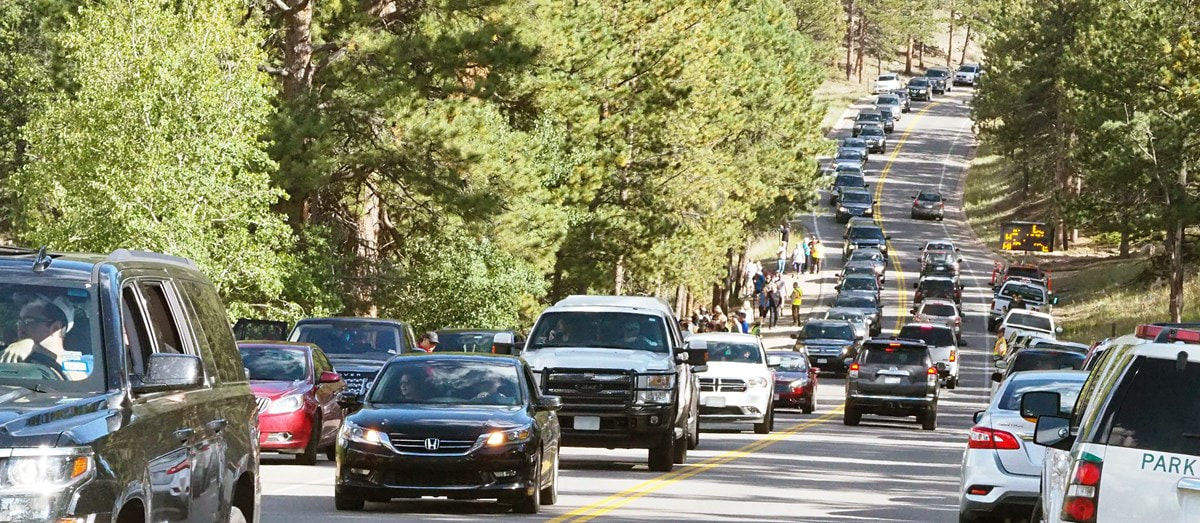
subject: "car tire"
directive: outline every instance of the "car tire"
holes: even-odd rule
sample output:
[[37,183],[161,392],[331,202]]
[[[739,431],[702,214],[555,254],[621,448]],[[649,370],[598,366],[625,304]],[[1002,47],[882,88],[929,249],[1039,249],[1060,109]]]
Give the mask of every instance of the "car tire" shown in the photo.
[[1042,523],[1044,519],[1043,516],[1043,507],[1040,495],[1033,508],[1029,518],[1029,523]]
[[365,499],[360,497],[355,497],[347,495],[335,490],[334,500],[336,510],[341,511],[362,511],[365,505]]
[[946,381],[946,389],[951,390],[956,389],[958,382],[958,378],[955,376],[950,376]]
[[319,416],[313,420],[311,432],[308,443],[302,453],[296,456],[296,462],[300,465],[311,466],[316,464],[319,449],[322,423]]
[[673,451],[672,460],[674,464],[680,465],[685,463],[687,458],[687,450],[688,440],[686,433],[673,444]]
[[919,419],[923,430],[932,431],[937,429],[937,412],[936,407],[932,407],[920,414]]
[[810,394],[808,401],[802,406],[802,412],[805,414],[811,414],[815,411],[816,407],[816,401],[814,396]]
[[244,514],[238,506],[232,506],[230,512],[229,523],[248,523],[248,522]]
[[559,472],[559,455],[560,447],[555,452],[551,475],[550,484],[540,490],[540,504],[549,506],[557,504],[558,488],[557,484]]
[[329,446],[325,451],[325,457],[331,462],[336,462],[336,443]]
[[700,429],[699,422],[698,407],[694,407],[692,411],[692,420],[689,429],[687,441],[687,446],[688,450],[693,450],[697,449],[700,441]]
[[770,434],[774,426],[774,411],[773,407],[768,407],[766,415],[764,417],[763,421],[754,425],[754,432],[757,434]]
[[844,425],[851,426],[857,426],[861,423],[862,413],[857,408],[849,404],[844,407],[844,414],[843,419]]
[[[536,489],[532,494],[523,494],[516,498],[512,504],[512,511],[516,513],[525,514],[536,514],[540,511],[541,493],[541,489]],[[535,482],[539,481],[541,477],[541,468],[542,456],[540,450],[535,457],[536,466],[533,476]]]
[[661,439],[658,445],[648,450],[648,466],[651,472],[669,472],[673,470],[674,464],[674,460],[673,462],[675,441],[672,430],[667,432]]

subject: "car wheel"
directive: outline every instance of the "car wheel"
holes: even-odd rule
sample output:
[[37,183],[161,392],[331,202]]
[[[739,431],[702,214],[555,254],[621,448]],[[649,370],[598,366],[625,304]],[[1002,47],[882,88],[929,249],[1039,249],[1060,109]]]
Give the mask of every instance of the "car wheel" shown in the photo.
[[816,407],[816,402],[815,398],[811,392],[808,401],[803,406],[801,411],[805,414],[812,414]]
[[845,425],[850,426],[858,426],[861,421],[862,413],[855,407],[849,404],[847,404],[844,409],[844,415],[843,420]]
[[1043,523],[1043,507],[1040,495],[1034,506],[1029,519],[1029,523]]
[[764,417],[763,421],[754,425],[754,432],[757,434],[768,434],[773,430],[774,422],[774,408],[768,407],[766,415]]
[[674,463],[673,461],[674,453],[675,440],[673,436],[673,431],[668,431],[661,439],[658,445],[648,450],[648,465],[650,470],[654,472],[669,472],[673,469]]
[[932,407],[920,414],[919,419],[923,430],[931,431],[937,429],[937,412],[936,407]]
[[672,460],[674,464],[685,464],[687,457],[687,450],[688,439],[686,434],[676,441],[673,446],[673,451]]
[[946,389],[951,390],[955,389],[957,387],[958,379],[955,375],[947,378],[946,385]]
[[558,492],[557,483],[559,471],[559,449],[556,449],[553,462],[550,481],[549,485],[540,490],[540,503],[543,505],[555,505],[557,502]]
[[[541,491],[539,489],[529,494],[524,494],[518,497],[513,504],[512,508],[513,512],[524,514],[536,514],[540,511]],[[535,482],[540,481],[542,469],[541,468],[542,456],[539,451],[535,458],[536,465],[533,476]]]
[[233,506],[230,512],[229,523],[247,523],[247,519],[239,507]]
[[692,419],[689,425],[688,441],[687,444],[688,450],[696,450],[700,441],[700,431],[698,419],[698,407],[694,407],[692,411]]
[[320,441],[322,423],[319,416],[313,420],[311,432],[308,443],[303,452],[296,457],[297,464],[309,466],[316,464]]
[[325,455],[328,460],[332,462],[336,462],[336,443],[329,446],[325,451]]
[[363,509],[365,505],[365,499],[360,497],[353,497],[335,490],[334,500],[336,510],[343,511],[359,511]]

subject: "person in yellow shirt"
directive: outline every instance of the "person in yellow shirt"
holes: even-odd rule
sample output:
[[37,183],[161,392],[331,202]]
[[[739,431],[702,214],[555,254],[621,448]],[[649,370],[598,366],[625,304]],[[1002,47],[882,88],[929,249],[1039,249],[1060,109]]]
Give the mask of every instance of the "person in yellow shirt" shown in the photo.
[[812,251],[813,265],[811,272],[815,274],[820,272],[824,255],[824,248],[819,239],[813,239]]
[[794,326],[800,326],[800,308],[802,301],[802,297],[803,293],[798,282],[793,282],[793,287],[791,293],[791,307],[793,323]]

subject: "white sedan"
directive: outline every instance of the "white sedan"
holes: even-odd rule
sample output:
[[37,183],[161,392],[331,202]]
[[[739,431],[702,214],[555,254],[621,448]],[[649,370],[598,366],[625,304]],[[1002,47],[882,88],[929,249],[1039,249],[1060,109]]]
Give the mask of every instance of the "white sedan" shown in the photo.
[[773,404],[773,374],[768,365],[765,351],[758,336],[736,333],[703,333],[690,336],[689,344],[696,347],[698,342],[703,342],[708,351],[707,371],[700,377],[700,422],[705,423],[753,423],[755,432],[761,434],[770,433],[774,425]]

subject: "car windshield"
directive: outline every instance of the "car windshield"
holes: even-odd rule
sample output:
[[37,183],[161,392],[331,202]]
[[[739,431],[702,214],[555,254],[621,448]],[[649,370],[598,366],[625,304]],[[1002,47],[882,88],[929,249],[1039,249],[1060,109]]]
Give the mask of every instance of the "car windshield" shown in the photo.
[[1000,295],[1004,297],[1011,298],[1018,294],[1026,301],[1032,301],[1040,303],[1045,301],[1044,291],[1040,288],[1028,285],[1012,284],[1008,284],[1001,290]]
[[878,290],[877,280],[873,277],[856,277],[854,278],[847,278],[843,281],[841,290],[865,290],[874,291]]
[[848,164],[844,163],[842,164],[838,164],[836,171],[839,175],[843,173],[849,174],[853,176],[861,177],[863,176],[861,166],[857,164],[852,163]]
[[399,327],[374,323],[350,321],[335,321],[331,322],[321,322],[303,323],[297,326],[291,336],[291,341],[310,343],[317,345],[328,356],[333,359],[344,358],[377,360],[383,361],[400,352],[401,336]]
[[869,193],[863,192],[848,192],[841,195],[841,201],[844,203],[871,203],[871,197]]
[[1008,277],[1028,278],[1031,279],[1039,280],[1044,278],[1044,273],[1035,268],[1017,267],[1010,267],[1007,272]]
[[864,127],[860,132],[860,136],[873,137],[882,137],[884,134],[884,129],[877,127]]
[[958,71],[961,72],[973,73],[977,70],[975,66],[972,66],[964,65],[959,67]]
[[861,150],[847,149],[849,150],[843,150],[838,153],[837,160],[861,160],[863,155]]
[[924,250],[929,251],[954,251],[954,247],[951,243],[934,242],[930,242],[925,245]]
[[880,113],[883,118],[888,120],[893,119],[893,114],[891,110],[889,109],[883,108],[879,110]]
[[539,320],[531,337],[530,351],[550,347],[579,347],[645,350],[655,352],[667,352],[666,331],[661,319],[653,315],[621,312],[599,312],[566,311],[545,313]]
[[858,114],[857,121],[862,122],[880,122],[882,118],[881,114],[877,112],[866,112]]
[[864,323],[865,319],[862,314],[850,311],[831,311],[826,314],[825,319],[834,320],[839,320],[848,321],[856,323]]
[[835,180],[834,186],[839,187],[863,187],[865,184],[864,177],[850,174],[839,174]]
[[[93,392],[103,390],[105,383],[103,343],[99,331],[98,301],[94,286],[80,282],[76,285],[33,285],[22,282],[8,282],[0,280],[0,341],[4,362],[0,364],[0,385],[66,392]],[[34,279],[32,275],[15,279],[21,280]]]
[[855,227],[851,228],[849,236],[851,239],[858,240],[875,240],[884,241],[884,236],[883,231],[878,227],[873,227],[868,226],[864,227]]
[[734,342],[708,341],[707,348],[710,362],[763,363],[761,351],[757,344],[744,342]]
[[843,277],[848,276],[856,274],[869,274],[874,276],[874,268],[869,266],[859,265],[853,266],[848,266],[844,268],[843,273]]
[[297,381],[307,379],[308,375],[307,355],[303,349],[262,346],[246,346],[240,348],[244,368],[249,372],[249,379],[267,381]]
[[865,296],[841,294],[836,298],[834,306],[837,307],[853,308],[857,309],[868,308],[876,308],[876,303],[871,297]]
[[1070,417],[1071,411],[1081,390],[1084,377],[1076,379],[1046,378],[1015,379],[1011,382],[997,402],[997,409],[1011,411],[1019,411],[1021,399],[1025,393],[1036,391],[1057,392],[1060,396],[1061,414],[1065,417]]
[[1037,370],[1081,370],[1085,355],[1073,352],[1057,351],[1027,350],[1018,351],[1013,357],[1014,359],[1009,368],[1009,373]]
[[438,341],[437,350],[440,352],[468,352],[491,353],[495,334],[490,332],[438,332]]
[[894,96],[879,96],[876,101],[876,105],[897,105],[900,103],[898,97]]
[[944,78],[948,75],[947,71],[939,69],[931,69],[926,72],[925,76],[931,78]]
[[376,384],[371,390],[369,401],[376,403],[393,404],[487,405],[504,406],[521,405],[521,389],[516,365],[508,363],[495,363],[466,359],[444,359],[421,357],[412,358],[402,357],[391,362],[381,371]]
[[808,360],[803,354],[794,352],[782,352],[775,351],[767,353],[769,357],[777,357],[781,360],[776,370],[788,372],[807,372],[809,368]]
[[909,81],[908,86],[913,87],[927,87],[929,84],[928,80],[921,78],[915,78]]
[[880,75],[877,80],[878,81],[893,81],[897,79],[897,75]]
[[881,262],[885,261],[883,254],[877,250],[873,249],[867,250],[857,250],[851,254],[850,258],[847,260],[848,262],[861,261],[866,261]]
[[956,315],[956,310],[954,306],[949,304],[935,303],[925,303],[921,309],[921,313],[929,316],[950,317]]
[[921,289],[927,294],[932,293],[943,295],[947,295],[954,292],[955,288],[954,282],[951,280],[935,279],[927,279],[920,282]]
[[908,365],[923,365],[925,362],[925,355],[927,351],[924,347],[915,347],[902,345],[895,347],[871,347],[864,349],[863,360],[866,364],[895,365],[901,366]]
[[841,146],[844,148],[857,148],[859,149],[867,147],[865,141],[857,138],[850,138],[843,140]]
[[918,195],[917,199],[920,201],[929,202],[936,202],[941,200],[941,197],[939,193],[929,193],[923,192]]
[[902,327],[898,336],[900,338],[912,339],[924,341],[928,347],[942,347],[955,345],[954,335],[951,329],[939,326],[921,325],[907,325]]
[[952,253],[942,252],[930,252],[926,254],[926,262],[930,264],[940,264],[942,265],[953,264],[957,261]]
[[1028,314],[1017,312],[1012,312],[1007,319],[1007,324],[1012,326],[1023,327],[1048,332],[1052,331],[1051,319],[1047,316]]
[[853,340],[855,336],[852,327],[848,324],[807,324],[804,328],[803,339],[834,339]]

